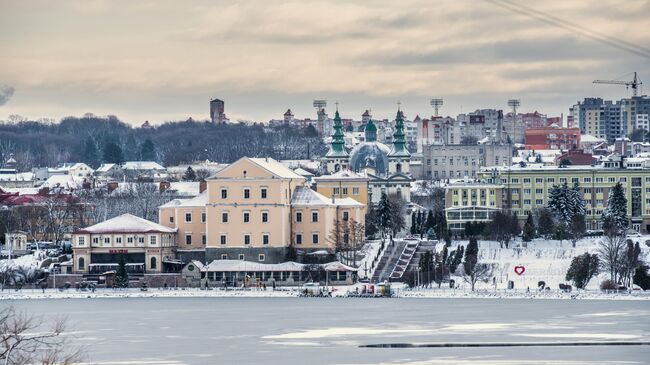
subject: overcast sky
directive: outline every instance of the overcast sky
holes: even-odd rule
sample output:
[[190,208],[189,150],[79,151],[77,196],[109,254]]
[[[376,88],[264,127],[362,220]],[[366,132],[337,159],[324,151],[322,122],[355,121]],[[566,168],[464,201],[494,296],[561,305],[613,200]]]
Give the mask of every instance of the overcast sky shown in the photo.
[[[312,99],[327,99],[331,110],[338,99],[342,116],[358,118],[369,107],[377,118],[393,117],[399,100],[408,117],[431,114],[430,97],[444,98],[443,114],[453,116],[480,108],[506,108],[508,98],[520,98],[523,111],[539,110],[550,115],[566,114],[570,105],[582,97],[597,96],[617,99],[629,95],[625,87],[591,84],[592,79],[630,78],[634,70],[650,85],[650,59],[639,56],[508,10],[486,0],[288,1],[130,1],[26,1],[0,0],[0,105],[0,120],[13,113],[36,119],[44,117],[58,118],[90,112],[99,115],[112,114],[129,123],[208,118],[208,101],[215,96],[224,100],[229,118],[263,121],[280,117],[288,107],[299,117],[315,117]],[[511,0],[585,27],[650,49],[650,0],[553,0],[536,2]]]

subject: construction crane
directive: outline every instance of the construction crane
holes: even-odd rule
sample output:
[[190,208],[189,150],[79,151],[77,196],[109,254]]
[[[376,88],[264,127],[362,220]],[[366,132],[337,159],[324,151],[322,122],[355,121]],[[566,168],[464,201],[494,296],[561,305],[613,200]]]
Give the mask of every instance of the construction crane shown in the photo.
[[642,82],[638,80],[636,71],[635,73],[634,71],[634,77],[632,81],[628,81],[606,80],[594,80],[593,83],[596,84],[606,84],[621,85],[625,85],[627,88],[632,87],[633,96],[637,97],[638,93],[638,87],[643,84],[642,83]]

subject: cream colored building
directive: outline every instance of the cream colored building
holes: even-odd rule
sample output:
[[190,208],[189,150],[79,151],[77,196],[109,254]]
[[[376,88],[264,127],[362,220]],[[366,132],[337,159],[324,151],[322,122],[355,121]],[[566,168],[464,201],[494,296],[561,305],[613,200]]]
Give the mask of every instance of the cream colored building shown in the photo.
[[159,224],[171,228],[177,229],[176,242],[176,249],[177,257],[184,262],[192,260],[205,260],[205,249],[207,242],[207,235],[206,228],[207,216],[206,207],[208,200],[208,193],[205,191],[192,199],[175,199],[159,207]]
[[130,214],[124,214],[103,222],[75,231],[72,236],[74,261],[74,271],[78,273],[99,275],[107,271],[116,270],[121,258],[125,259],[128,271],[133,274],[156,273],[165,271],[164,262],[173,263],[175,259],[176,228],[169,228]]
[[[207,181],[207,192],[189,201],[171,202],[160,207],[160,224],[178,229],[177,245],[180,256],[183,252],[183,246],[198,249],[205,246],[205,261],[209,262],[215,259],[230,259],[272,263],[285,261],[290,245],[304,252],[334,248],[327,238],[335,219],[354,219],[359,222],[364,223],[365,205],[352,198],[341,197],[332,199],[308,188],[305,179],[280,163],[270,158],[250,158],[244,157],[218,172]],[[196,237],[201,237],[201,245],[194,244]],[[206,244],[202,245],[204,232]],[[201,221],[194,217],[201,214]],[[188,236],[191,241],[188,245]]]
[[316,191],[321,194],[327,197],[344,198],[351,198],[365,205],[368,205],[368,190],[369,178],[365,175],[348,170],[342,170],[330,175],[325,175],[313,178],[316,185]]

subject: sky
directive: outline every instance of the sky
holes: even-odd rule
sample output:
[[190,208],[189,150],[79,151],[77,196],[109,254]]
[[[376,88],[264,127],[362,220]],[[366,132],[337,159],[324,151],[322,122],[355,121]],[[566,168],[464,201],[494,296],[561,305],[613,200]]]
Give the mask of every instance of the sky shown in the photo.
[[566,115],[571,104],[591,95],[616,100],[631,94],[624,86],[591,84],[594,79],[631,79],[634,70],[650,85],[650,51],[644,56],[620,49],[621,43],[650,48],[650,0],[552,0],[540,2],[509,0],[610,38],[602,43],[590,37],[505,8],[498,0],[382,0],[368,1],[310,0],[190,1],[144,0],[24,1],[0,0],[0,121],[15,113],[33,119],[89,114],[113,115],[136,126],[147,120],[155,124],[171,120],[208,119],[210,98],[224,99],[229,119],[263,121],[280,118],[289,107],[297,117],[317,117],[311,101],[326,98],[330,116],[337,100],[342,117],[359,119],[364,110],[371,109],[374,118],[393,118],[399,101],[407,117],[431,115],[430,98],[444,98],[441,114],[451,116],[481,108],[507,108],[507,99],[521,99],[520,111],[539,111],[552,116]]

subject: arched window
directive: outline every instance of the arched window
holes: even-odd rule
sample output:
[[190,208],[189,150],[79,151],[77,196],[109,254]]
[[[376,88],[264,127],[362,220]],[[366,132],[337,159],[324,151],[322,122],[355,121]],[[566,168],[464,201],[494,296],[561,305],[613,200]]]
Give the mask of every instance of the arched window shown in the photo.
[[401,173],[402,169],[401,163],[397,163],[396,166],[396,171],[397,173]]
[[150,269],[152,269],[152,270],[157,268],[156,265],[157,267],[157,262],[155,257],[151,257],[150,262]]
[[80,257],[78,260],[78,266],[79,270],[85,270],[85,261],[83,257]]
[[341,171],[340,170],[340,166],[339,164],[335,164],[334,167],[335,172]]

